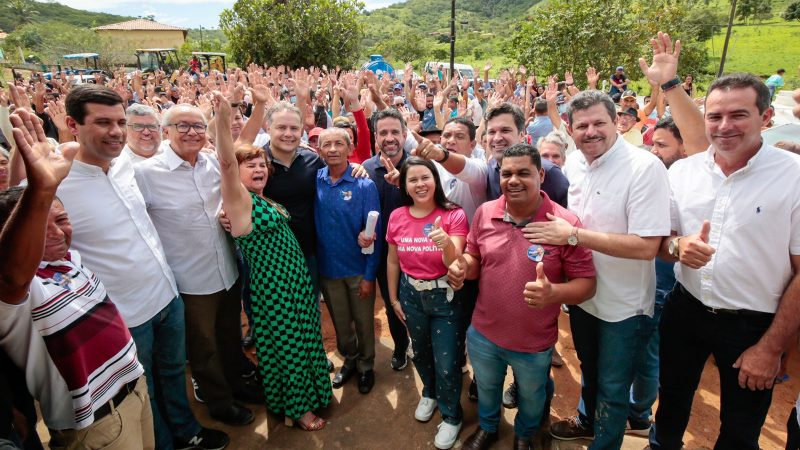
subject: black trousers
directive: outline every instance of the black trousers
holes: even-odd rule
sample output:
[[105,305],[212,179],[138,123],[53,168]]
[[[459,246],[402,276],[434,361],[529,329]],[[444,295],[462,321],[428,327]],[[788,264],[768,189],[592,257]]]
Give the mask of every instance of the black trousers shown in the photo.
[[[377,271],[377,283],[385,306],[385,310],[388,322],[390,333],[394,343],[394,354],[400,354],[406,352],[410,342],[407,330],[404,324],[399,319],[390,303],[385,260],[385,256]],[[397,292],[399,292],[399,282],[398,284]]]
[[682,439],[689,420],[693,398],[708,356],[713,354],[719,371],[721,395],[720,410],[721,426],[714,450],[759,450],[758,439],[771,403],[772,389],[753,391],[741,388],[738,383],[739,370],[732,365],[744,351],[758,342],[772,322],[774,315],[763,313],[749,312],[745,314],[715,313],[709,311],[678,283],[672,292],[662,313],[660,324],[660,372],[659,405],[656,415],[655,433],[651,433],[650,445],[653,450],[680,450],[683,444]]
[[798,424],[797,409],[793,408],[791,413],[787,422],[787,439],[786,450],[800,450],[800,425]]

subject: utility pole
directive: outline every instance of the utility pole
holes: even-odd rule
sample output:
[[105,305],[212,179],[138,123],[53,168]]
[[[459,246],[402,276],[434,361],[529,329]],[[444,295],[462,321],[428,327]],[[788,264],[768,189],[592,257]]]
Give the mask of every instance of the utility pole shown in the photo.
[[721,59],[717,75],[718,78],[723,75],[724,69],[730,37],[732,32],[732,28],[735,15],[736,7],[737,0],[731,0],[731,9],[727,29],[726,35],[722,52]]
[[455,12],[456,0],[451,0],[451,22],[450,45],[450,79],[455,76],[454,60],[455,48],[456,31],[455,22]]
[[201,24],[199,29],[200,31],[200,45],[201,43],[200,50],[203,51],[204,51],[203,42],[203,28]]

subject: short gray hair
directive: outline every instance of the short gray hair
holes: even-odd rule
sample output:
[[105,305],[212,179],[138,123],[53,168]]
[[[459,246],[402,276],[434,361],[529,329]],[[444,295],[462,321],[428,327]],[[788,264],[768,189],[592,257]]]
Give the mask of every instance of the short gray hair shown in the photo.
[[541,145],[544,143],[549,143],[553,144],[557,146],[563,159],[566,155],[566,150],[568,147],[568,141],[566,135],[560,131],[555,130],[544,136],[540,137],[536,144],[537,149],[541,149]]
[[163,127],[171,126],[172,118],[177,112],[189,110],[192,111],[197,111],[203,119],[203,123],[207,125],[208,121],[206,117],[198,107],[188,104],[178,104],[168,109],[163,113],[161,123]]
[[615,105],[612,99],[604,92],[597,90],[587,90],[579,93],[571,99],[567,108],[567,115],[570,126],[573,122],[573,116],[576,111],[580,111],[588,109],[601,103],[606,109],[613,122],[615,122],[617,118]]
[[140,117],[152,116],[158,123],[159,119],[159,116],[155,109],[149,106],[137,103],[135,103],[126,108],[126,117],[129,121],[133,116]]
[[342,136],[345,140],[348,146],[351,148],[352,144],[349,133],[343,128],[334,127],[328,128],[323,130],[320,134],[318,138],[318,145],[322,146],[321,145],[323,141],[323,137],[327,137],[329,135],[334,135],[338,134]]
[[267,123],[271,124],[273,115],[277,113],[286,111],[290,111],[297,114],[302,124],[303,121],[302,114],[299,108],[288,102],[284,101],[280,101],[275,104],[267,110],[266,115],[266,119]]

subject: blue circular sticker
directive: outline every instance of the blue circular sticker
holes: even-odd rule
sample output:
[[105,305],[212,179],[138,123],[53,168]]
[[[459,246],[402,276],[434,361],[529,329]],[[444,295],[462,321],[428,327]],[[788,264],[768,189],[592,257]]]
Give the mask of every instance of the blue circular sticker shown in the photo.
[[423,227],[423,233],[425,237],[428,237],[433,228],[433,224],[429,223]]
[[527,255],[529,259],[535,262],[542,262],[545,252],[544,248],[540,245],[536,244],[532,245],[528,248]]

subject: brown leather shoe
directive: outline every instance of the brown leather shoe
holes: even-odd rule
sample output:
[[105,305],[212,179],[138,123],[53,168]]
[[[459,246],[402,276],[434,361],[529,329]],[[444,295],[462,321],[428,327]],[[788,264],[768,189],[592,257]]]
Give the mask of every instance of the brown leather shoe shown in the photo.
[[533,447],[530,440],[515,435],[514,445],[513,449],[516,450],[531,450],[534,448]]
[[462,447],[463,450],[485,450],[490,448],[492,444],[498,440],[498,432],[491,433],[484,430],[480,426],[467,438]]
[[550,429],[551,436],[559,440],[594,439],[594,433],[593,429],[584,427],[580,422],[577,416],[573,416],[568,418],[551,424]]

